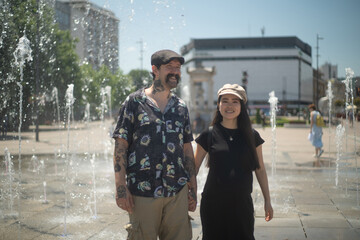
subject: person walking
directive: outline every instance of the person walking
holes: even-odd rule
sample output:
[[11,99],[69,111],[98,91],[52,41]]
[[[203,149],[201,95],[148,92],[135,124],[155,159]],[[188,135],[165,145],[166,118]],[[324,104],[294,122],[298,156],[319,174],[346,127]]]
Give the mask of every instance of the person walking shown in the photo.
[[130,223],[126,226],[129,240],[154,240],[158,239],[163,240],[189,240],[193,237],[188,211],[196,211],[196,194],[197,190],[194,157],[191,141],[193,140],[188,110],[184,101],[171,92],[171,89],[176,88],[180,80],[181,74],[181,66],[184,62],[184,58],[174,51],[168,50],[161,50],[154,53],[151,58],[153,82],[150,87],[141,89],[129,95],[121,107],[116,127],[113,134],[115,140],[114,161],[116,192],[116,204],[122,209],[128,212]]
[[308,107],[310,112],[310,125],[311,141],[312,144],[315,148],[315,152],[314,157],[318,159],[317,160],[316,165],[319,166],[320,164],[319,159],[322,154],[325,151],[321,148],[323,147],[322,138],[323,133],[322,131],[322,127],[317,125],[317,121],[316,120],[319,115],[319,117],[321,116],[320,112],[316,110],[316,106],[314,104],[310,104]]
[[200,206],[200,212],[203,234],[203,240],[220,240],[254,239],[254,208],[251,195],[253,186],[253,177],[252,172],[254,171],[261,188],[264,198],[265,220],[270,221],[273,217],[273,211],[271,203],[270,194],[267,175],[263,160],[262,149],[263,140],[257,131],[252,128],[248,113],[246,109],[247,96],[245,90],[240,86],[236,84],[225,84],[218,92],[217,108],[210,128],[202,132],[196,139],[197,146],[195,152],[195,164],[197,173],[206,155],[208,154],[207,166],[209,167],[208,176],[202,194]]

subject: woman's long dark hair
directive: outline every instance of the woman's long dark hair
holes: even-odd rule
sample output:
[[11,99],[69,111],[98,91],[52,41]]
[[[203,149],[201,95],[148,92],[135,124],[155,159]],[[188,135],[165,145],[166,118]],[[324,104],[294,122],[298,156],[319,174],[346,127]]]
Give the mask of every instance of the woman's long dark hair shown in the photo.
[[[241,107],[241,111],[238,117],[237,118],[237,126],[240,131],[240,133],[244,135],[245,140],[248,145],[252,159],[249,160],[249,162],[245,163],[245,167],[249,168],[250,170],[254,170],[260,168],[258,157],[256,150],[254,134],[252,127],[252,125],[248,114],[246,105],[245,104],[241,99],[240,101]],[[212,121],[211,126],[213,126],[222,122],[223,118],[219,110],[219,106],[221,98],[221,95],[218,99],[217,104],[217,109],[214,115],[214,117]]]

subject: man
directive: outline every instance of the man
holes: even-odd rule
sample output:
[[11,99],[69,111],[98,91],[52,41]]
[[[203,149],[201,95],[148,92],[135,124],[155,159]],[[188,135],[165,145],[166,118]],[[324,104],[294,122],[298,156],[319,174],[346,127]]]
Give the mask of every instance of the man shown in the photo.
[[129,95],[121,107],[117,124],[113,136],[115,140],[114,163],[116,191],[116,203],[120,208],[129,212],[130,223],[126,226],[129,234],[128,239],[140,240],[144,239],[177,240],[190,240],[192,236],[191,226],[188,215],[188,211],[195,211],[196,205],[196,194],[197,190],[194,157],[191,142],[193,140],[188,110],[184,102],[169,90],[177,87],[181,74],[181,66],[184,62],[184,58],[170,50],[161,50],[154,53],[151,58],[153,84],[148,88],[139,90]]

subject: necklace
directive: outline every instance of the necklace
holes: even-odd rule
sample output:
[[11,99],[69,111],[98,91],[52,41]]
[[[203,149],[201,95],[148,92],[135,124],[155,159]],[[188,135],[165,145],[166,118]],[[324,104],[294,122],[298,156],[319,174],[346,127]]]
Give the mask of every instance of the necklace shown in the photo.
[[224,127],[223,126],[224,131],[229,138],[230,141],[233,141],[234,139],[232,135],[233,134],[230,134],[231,131],[233,133],[235,133],[235,132],[230,130],[230,131],[227,129]]

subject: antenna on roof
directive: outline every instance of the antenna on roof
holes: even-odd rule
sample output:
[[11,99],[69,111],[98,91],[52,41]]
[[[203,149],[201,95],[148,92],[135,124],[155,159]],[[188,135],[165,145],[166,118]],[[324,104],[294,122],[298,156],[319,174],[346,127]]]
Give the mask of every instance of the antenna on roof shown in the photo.
[[263,38],[265,34],[265,28],[264,25],[261,29],[261,34]]

